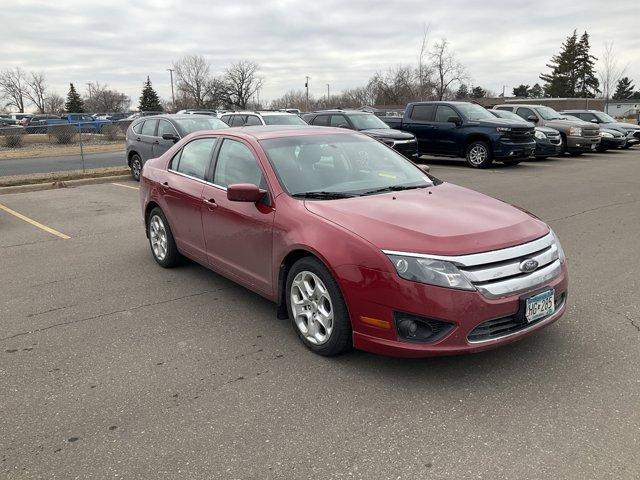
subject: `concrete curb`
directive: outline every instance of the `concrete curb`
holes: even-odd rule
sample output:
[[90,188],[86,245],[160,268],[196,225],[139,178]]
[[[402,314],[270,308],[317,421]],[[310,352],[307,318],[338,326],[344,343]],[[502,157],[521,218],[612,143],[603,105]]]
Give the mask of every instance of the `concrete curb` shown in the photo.
[[96,177],[77,179],[73,180],[57,181],[25,185],[20,185],[4,187],[0,187],[0,195],[16,193],[23,193],[28,192],[62,188],[70,188],[78,186],[97,184],[115,182],[132,179],[131,175],[126,174],[124,175],[120,175]]

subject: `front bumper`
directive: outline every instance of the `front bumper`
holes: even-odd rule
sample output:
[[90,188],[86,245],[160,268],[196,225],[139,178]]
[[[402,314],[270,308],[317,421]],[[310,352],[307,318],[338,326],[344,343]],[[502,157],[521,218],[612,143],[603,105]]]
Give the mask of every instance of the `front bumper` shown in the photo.
[[522,158],[530,157],[535,154],[536,144],[534,140],[526,142],[514,142],[504,139],[494,142],[493,149],[493,154],[495,159]]
[[581,153],[588,152],[593,150],[599,145],[600,141],[600,137],[567,136],[567,151],[574,153]]
[[418,152],[418,146],[417,142],[414,138],[413,140],[397,140],[393,141],[393,144],[389,144],[393,148],[401,154],[407,158],[411,160],[415,160],[419,157]]
[[[562,316],[565,310],[568,281],[566,263],[562,263],[560,274],[551,280],[526,292],[495,299],[486,298],[477,291],[466,291],[437,287],[404,280],[396,274],[354,266],[344,266],[337,269],[338,278],[352,321],[354,347],[378,354],[401,357],[422,357],[471,353],[493,348],[519,340],[549,325]],[[470,341],[467,336],[477,327],[490,320],[516,316],[521,308],[521,299],[552,287],[557,299],[564,298],[563,302],[558,304],[554,314],[535,323],[523,324],[521,328],[499,337],[480,341]],[[394,322],[394,312],[401,312],[451,323],[455,326],[445,337],[433,343],[419,343],[399,339]],[[392,328],[383,328],[371,325],[361,318],[374,318],[389,322]]]
[[602,137],[599,147],[601,149],[617,149],[622,148],[626,145],[627,141],[626,137],[616,138],[612,138]]
[[555,156],[560,154],[562,148],[560,143],[556,144],[550,143],[549,139],[540,139],[536,141],[536,146],[534,155],[537,157],[542,157]]

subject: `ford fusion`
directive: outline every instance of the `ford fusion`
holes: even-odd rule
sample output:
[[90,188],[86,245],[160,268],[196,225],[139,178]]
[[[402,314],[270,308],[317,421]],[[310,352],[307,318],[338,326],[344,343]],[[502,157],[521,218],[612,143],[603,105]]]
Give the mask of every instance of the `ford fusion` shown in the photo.
[[279,318],[289,318],[297,335],[308,348],[321,355],[333,355],[355,348],[393,356],[416,357],[474,352],[516,341],[551,324],[565,312],[568,281],[566,259],[557,236],[543,221],[520,209],[477,192],[436,179],[386,145],[360,133],[338,128],[282,126],[196,132],[182,139],[161,156],[145,163],[141,178],[141,206],[152,255],[161,267],[173,267],[185,256],[275,302]]

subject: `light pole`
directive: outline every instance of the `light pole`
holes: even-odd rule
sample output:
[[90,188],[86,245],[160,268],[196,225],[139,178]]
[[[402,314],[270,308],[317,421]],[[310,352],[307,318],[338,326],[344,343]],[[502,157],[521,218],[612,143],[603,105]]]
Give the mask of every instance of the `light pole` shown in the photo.
[[173,77],[173,73],[174,69],[169,68],[166,70],[170,72],[172,100],[172,109],[175,110],[175,97],[174,92]]
[[331,107],[330,106],[329,104],[330,98],[330,86],[331,85],[327,84],[327,108]]
[[306,110],[309,111],[309,81],[310,77],[308,76],[306,76],[305,86],[306,90]]
[[89,98],[90,102],[92,98],[92,89],[91,91],[92,84],[93,83],[89,82],[85,84],[88,86]]

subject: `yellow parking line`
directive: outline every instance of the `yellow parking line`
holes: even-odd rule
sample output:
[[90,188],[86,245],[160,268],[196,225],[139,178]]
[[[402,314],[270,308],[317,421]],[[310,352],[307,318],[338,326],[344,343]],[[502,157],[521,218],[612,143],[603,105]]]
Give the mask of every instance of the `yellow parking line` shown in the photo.
[[0,210],[3,210],[12,215],[36,227],[60,238],[65,239],[70,239],[71,237],[51,228],[44,225],[17,212],[1,204],[0,205]]
[[112,182],[112,184],[118,186],[122,187],[127,188],[138,190],[139,190],[139,187],[131,186],[114,182]]

